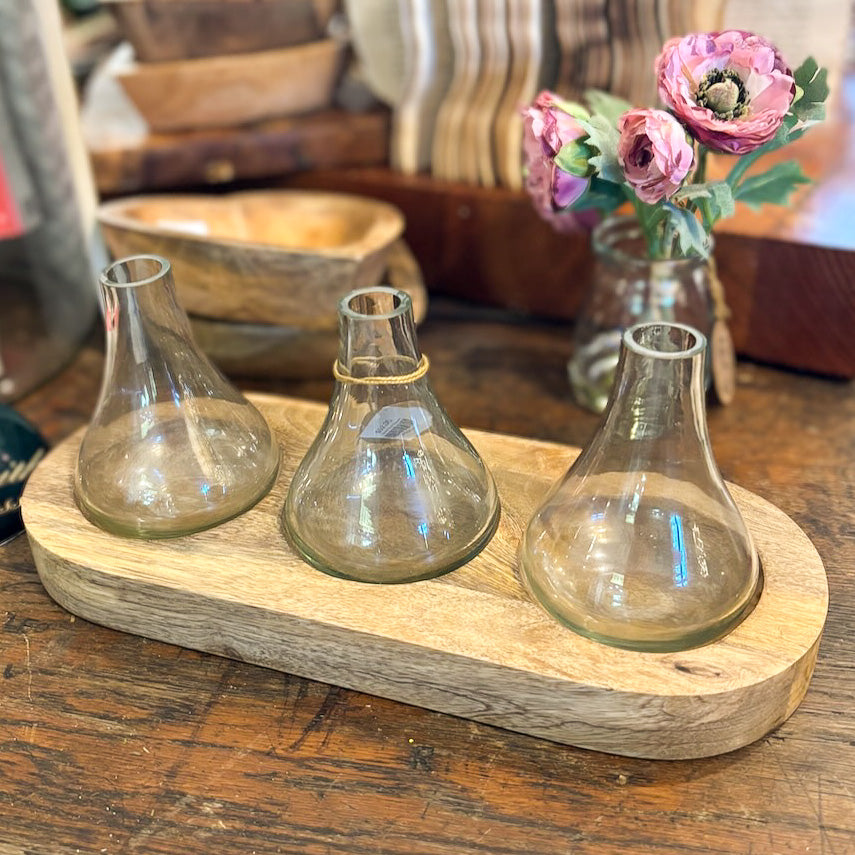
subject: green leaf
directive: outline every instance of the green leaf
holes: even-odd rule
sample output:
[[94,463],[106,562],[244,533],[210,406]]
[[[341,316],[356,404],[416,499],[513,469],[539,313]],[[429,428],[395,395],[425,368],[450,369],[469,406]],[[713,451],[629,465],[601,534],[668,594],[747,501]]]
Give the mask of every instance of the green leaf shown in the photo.
[[699,256],[705,258],[709,255],[709,243],[707,234],[702,225],[693,212],[685,208],[678,207],[671,203],[664,203],[662,207],[667,212],[668,217],[665,223],[665,233],[666,245],[671,244],[675,238],[682,256]]
[[802,135],[807,127],[799,127],[799,120],[793,113],[789,113],[785,117],[780,127],[771,141],[758,149],[762,153],[780,148],[796,139]]
[[787,202],[791,194],[799,184],[810,183],[810,179],[804,175],[799,164],[793,160],[777,164],[765,173],[747,178],[734,190],[734,200],[743,202],[755,210],[764,203],[775,204],[783,204]]
[[801,125],[809,125],[822,121],[825,117],[825,107],[824,103],[829,94],[829,88],[827,84],[827,69],[819,67],[814,57],[808,57],[794,73],[794,77],[797,88],[797,94],[791,108],[791,112]]
[[599,153],[589,159],[589,163],[596,169],[599,176],[608,181],[620,184],[624,179],[623,171],[618,160],[617,149],[619,138],[619,134],[616,127],[603,116],[596,115],[587,120],[581,120],[580,123],[588,135],[590,144],[597,149]]
[[589,111],[580,103],[563,99],[557,96],[554,100],[554,105],[559,109],[578,120],[587,119],[590,117]]
[[735,201],[731,187],[726,181],[715,181],[709,182],[710,192],[711,192],[710,201],[714,221],[732,216],[735,212]]
[[612,125],[616,125],[617,121],[624,113],[633,108],[631,103],[623,99],[598,89],[590,89],[585,92],[585,98],[591,109],[592,113],[599,114],[606,118]]
[[712,224],[720,219],[732,216],[735,211],[735,203],[730,184],[725,181],[711,181],[705,183],[685,185],[670,198],[675,202],[696,202],[700,200],[705,200],[703,205]]
[[796,84],[796,95],[789,111],[772,140],[760,147],[750,154],[742,157],[727,180],[733,187],[753,162],[763,154],[780,148],[801,137],[809,127],[824,120],[825,116],[825,107],[824,102],[830,92],[827,83],[827,69],[819,67],[813,57],[808,57],[794,73]]

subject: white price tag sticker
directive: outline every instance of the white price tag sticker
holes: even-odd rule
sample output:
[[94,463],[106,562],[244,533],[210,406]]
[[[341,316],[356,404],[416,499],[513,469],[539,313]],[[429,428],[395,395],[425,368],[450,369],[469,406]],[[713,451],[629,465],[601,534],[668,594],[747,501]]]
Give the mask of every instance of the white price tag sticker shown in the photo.
[[429,430],[432,424],[432,415],[422,407],[392,406],[387,406],[378,411],[369,421],[361,434],[361,438],[367,440],[409,440]]

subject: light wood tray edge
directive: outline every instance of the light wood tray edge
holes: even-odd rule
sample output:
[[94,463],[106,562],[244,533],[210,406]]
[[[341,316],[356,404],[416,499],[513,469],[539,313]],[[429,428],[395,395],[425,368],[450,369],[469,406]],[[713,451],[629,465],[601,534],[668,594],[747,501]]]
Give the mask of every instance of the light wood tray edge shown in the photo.
[[[79,435],[56,447],[30,479],[22,505],[37,568],[49,595],[74,614],[114,628],[234,658],[570,744],[627,755],[671,759],[715,755],[752,742],[783,722],[795,709],[808,689],[827,608],[827,585],[821,561],[804,533],[778,509],[747,491],[732,488],[763,559],[766,582],[758,607],[731,635],[714,644],[677,654],[637,654],[598,645],[561,628],[523,595],[514,573],[515,541],[540,495],[577,452],[567,446],[475,431],[467,432],[497,476],[504,515],[495,540],[468,566],[444,578],[405,586],[369,586],[332,579],[302,564],[278,532],[278,515],[292,472],[326,410],[320,405],[272,396],[252,396],[284,440],[289,457],[271,494],[246,515],[211,531],[177,541],[143,543],[115,538],[87,524],[72,501],[70,476]],[[229,578],[209,578],[190,586],[182,562],[196,569],[214,567],[225,543],[235,543],[240,566]],[[536,486],[530,496],[508,495],[508,478],[522,468],[527,481]],[[256,527],[251,537],[240,543],[240,532]],[[493,586],[491,572],[505,581]]]

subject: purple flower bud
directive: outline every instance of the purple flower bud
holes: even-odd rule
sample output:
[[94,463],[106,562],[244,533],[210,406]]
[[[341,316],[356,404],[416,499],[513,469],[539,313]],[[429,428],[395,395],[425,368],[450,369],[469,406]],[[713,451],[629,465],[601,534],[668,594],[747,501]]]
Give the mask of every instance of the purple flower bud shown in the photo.
[[558,230],[567,232],[579,229],[581,224],[572,215],[559,213],[560,209],[570,206],[584,194],[589,184],[589,178],[576,176],[559,168],[555,163],[555,157],[564,145],[586,135],[577,119],[561,108],[562,101],[553,93],[545,90],[538,95],[533,105],[524,110],[524,142],[523,149],[526,172],[526,188],[533,201],[536,210]]

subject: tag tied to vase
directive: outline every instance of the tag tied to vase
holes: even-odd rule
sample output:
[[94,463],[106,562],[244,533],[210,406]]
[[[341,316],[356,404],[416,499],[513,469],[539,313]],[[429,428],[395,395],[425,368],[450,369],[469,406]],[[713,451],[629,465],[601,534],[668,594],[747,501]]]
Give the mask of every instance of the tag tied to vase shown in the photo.
[[336,381],[326,421],[294,475],[283,512],[284,527],[297,551],[313,566],[333,575],[362,582],[401,583],[436,577],[466,563],[486,545],[496,528],[500,506],[493,478],[474,449],[436,399],[427,377],[428,362],[418,349],[410,297],[404,292],[383,286],[353,291],[339,303],[340,351],[334,370]]
[[130,537],[159,538],[183,535],[214,526],[247,510],[270,490],[279,469],[279,447],[263,416],[227,381],[194,344],[187,317],[177,302],[169,261],[156,255],[141,255],[118,260],[101,273],[100,286],[106,333],[106,361],[99,400],[79,451],[74,486],[77,504],[91,522],[113,533]]
[[555,618],[581,634],[607,644],[642,651],[680,650],[709,642],[727,633],[752,609],[759,591],[760,570],[752,539],[715,463],[707,430],[703,381],[705,337],[695,329],[680,324],[642,323],[624,332],[614,388],[597,432],[561,480],[553,488],[528,525],[520,549],[520,572],[531,593]]

